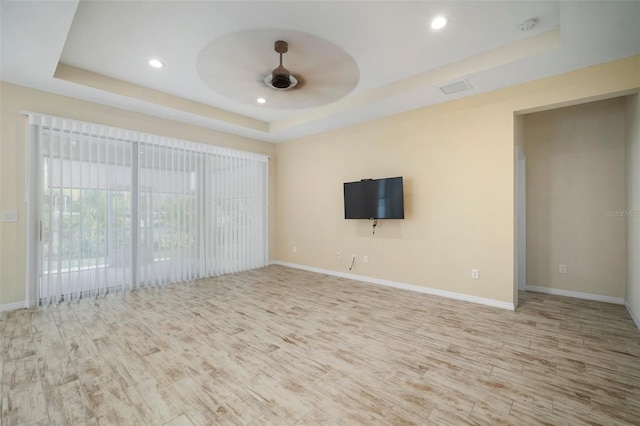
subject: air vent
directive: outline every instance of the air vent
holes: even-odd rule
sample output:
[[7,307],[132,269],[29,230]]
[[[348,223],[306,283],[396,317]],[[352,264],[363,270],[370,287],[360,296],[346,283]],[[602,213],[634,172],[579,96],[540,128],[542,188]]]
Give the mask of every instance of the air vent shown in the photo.
[[440,89],[444,94],[448,95],[466,90],[472,88],[469,82],[465,80],[459,80],[461,81],[454,82],[441,87]]

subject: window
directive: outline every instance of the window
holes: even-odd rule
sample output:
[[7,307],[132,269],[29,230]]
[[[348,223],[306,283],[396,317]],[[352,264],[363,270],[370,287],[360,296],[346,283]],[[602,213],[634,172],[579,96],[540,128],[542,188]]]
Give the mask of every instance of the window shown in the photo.
[[160,285],[260,267],[267,265],[267,213],[268,157],[218,147],[34,114],[29,114],[30,140],[33,145],[33,168],[31,191],[37,191],[37,221],[40,225],[38,259],[39,270],[34,285],[42,303],[66,300],[153,285]]

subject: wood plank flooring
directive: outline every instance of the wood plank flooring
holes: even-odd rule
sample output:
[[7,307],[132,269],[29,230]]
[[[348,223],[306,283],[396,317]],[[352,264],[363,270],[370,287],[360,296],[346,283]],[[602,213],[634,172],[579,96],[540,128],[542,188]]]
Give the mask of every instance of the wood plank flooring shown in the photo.
[[543,424],[566,425],[594,424],[613,425],[640,424],[640,334],[623,306],[531,293],[521,293],[519,310],[514,312],[276,266],[189,283],[5,314],[1,323],[2,425],[56,424],[179,425],[231,424],[245,425],[390,424],[452,425],[467,424]]

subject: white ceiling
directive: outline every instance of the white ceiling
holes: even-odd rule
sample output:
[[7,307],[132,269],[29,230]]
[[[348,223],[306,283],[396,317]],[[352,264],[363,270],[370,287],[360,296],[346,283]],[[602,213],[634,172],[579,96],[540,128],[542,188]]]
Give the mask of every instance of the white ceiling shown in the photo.
[[[1,1],[2,28],[0,78],[4,81],[273,142],[294,138],[525,82],[640,53],[640,1],[508,1],[433,2],[417,1],[251,1],[125,1]],[[238,102],[215,91],[201,79],[197,69],[198,55],[212,42],[235,32],[267,29],[271,34],[303,32],[338,46],[356,61],[360,75],[358,85],[345,97],[331,104],[310,108],[284,109]],[[238,72],[230,72],[229,83],[241,87],[245,69],[255,67],[249,51],[242,51],[227,61],[237,61]],[[437,87],[466,77],[473,89],[446,96]],[[447,15],[450,24],[439,32],[429,29],[430,19],[439,14]],[[533,31],[521,32],[519,24],[530,17],[539,20]],[[146,61],[155,56],[167,64],[162,70],[151,69]],[[277,64],[277,55],[272,51],[260,54],[273,57],[273,65],[254,72],[268,74]],[[290,42],[289,58],[295,63],[295,39]],[[152,90],[130,90],[138,85]]]

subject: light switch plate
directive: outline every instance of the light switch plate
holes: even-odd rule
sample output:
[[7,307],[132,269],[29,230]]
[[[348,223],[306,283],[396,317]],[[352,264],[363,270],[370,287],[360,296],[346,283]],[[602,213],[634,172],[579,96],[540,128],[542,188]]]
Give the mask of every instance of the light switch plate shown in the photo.
[[14,211],[5,211],[7,212],[2,212],[2,222],[17,222],[18,220],[18,213]]

